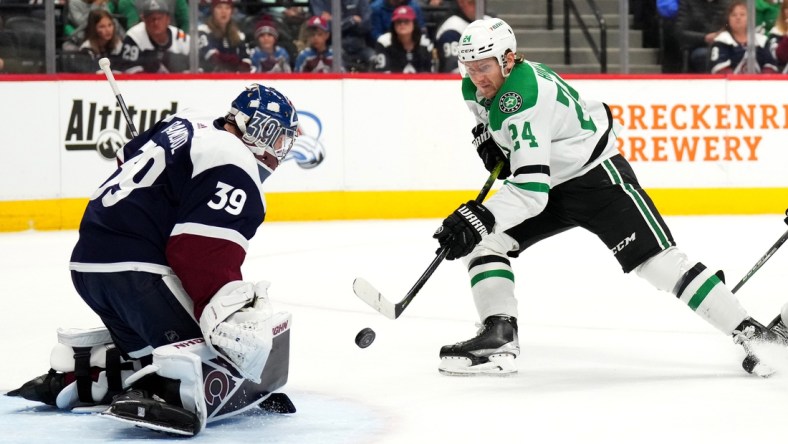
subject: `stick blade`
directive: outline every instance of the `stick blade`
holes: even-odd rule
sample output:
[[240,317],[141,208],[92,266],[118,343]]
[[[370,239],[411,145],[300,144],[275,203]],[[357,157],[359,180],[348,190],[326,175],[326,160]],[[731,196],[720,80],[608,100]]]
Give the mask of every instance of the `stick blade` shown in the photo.
[[353,285],[353,289],[357,297],[366,303],[371,307],[388,318],[394,320],[397,316],[394,304],[384,298],[380,292],[376,289],[366,280],[359,277],[354,280]]

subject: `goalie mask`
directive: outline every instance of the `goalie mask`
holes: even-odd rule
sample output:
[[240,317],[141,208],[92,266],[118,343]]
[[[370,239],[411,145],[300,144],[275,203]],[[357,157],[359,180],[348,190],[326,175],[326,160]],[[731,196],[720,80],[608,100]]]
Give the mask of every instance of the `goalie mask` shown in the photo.
[[296,110],[288,98],[275,89],[258,84],[252,84],[231,103],[231,108],[227,115],[226,119],[236,125],[242,134],[242,140],[259,160],[266,157],[272,156],[277,160],[273,168],[282,162],[292,147],[298,134],[298,118]]
[[468,75],[463,64],[493,57],[499,62],[504,78],[508,76],[505,70],[505,55],[510,51],[516,53],[517,47],[515,35],[511,27],[501,19],[491,18],[474,21],[466,27],[460,39],[458,53],[460,72],[464,77]]

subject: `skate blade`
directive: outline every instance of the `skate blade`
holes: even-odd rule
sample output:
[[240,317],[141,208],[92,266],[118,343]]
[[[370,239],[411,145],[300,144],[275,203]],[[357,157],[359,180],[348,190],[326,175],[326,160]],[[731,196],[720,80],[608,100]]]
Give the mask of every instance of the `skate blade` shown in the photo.
[[160,432],[182,436],[194,436],[193,432],[176,428],[161,425],[141,420],[137,420],[122,416],[117,415],[107,411],[98,414],[98,417],[109,419],[144,428],[155,431]]
[[491,355],[488,362],[476,365],[471,365],[471,359],[460,357],[450,357],[442,358],[438,369],[441,374],[452,376],[494,376],[505,377],[514,375],[518,372],[515,362],[515,356],[508,354],[501,354]]

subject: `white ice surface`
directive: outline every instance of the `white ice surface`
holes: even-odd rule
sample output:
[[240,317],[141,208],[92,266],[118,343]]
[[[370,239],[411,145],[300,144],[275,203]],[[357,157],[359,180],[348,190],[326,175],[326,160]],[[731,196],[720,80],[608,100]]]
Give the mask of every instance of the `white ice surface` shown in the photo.
[[[782,442],[788,425],[788,353],[771,357],[782,372],[767,380],[746,375],[739,366],[744,352],[670,295],[655,290],[636,276],[623,274],[612,256],[596,238],[579,228],[544,241],[513,262],[520,305],[520,343],[519,374],[508,378],[452,378],[437,374],[439,347],[473,336],[477,321],[464,270],[459,262],[444,262],[401,317],[391,322],[356,299],[350,287],[355,276],[364,276],[393,301],[402,298],[433,258],[436,245],[430,237],[438,220],[302,223],[265,223],[252,242],[243,272],[247,280],[270,280],[274,309],[293,312],[290,379],[285,389],[299,410],[295,415],[251,414],[211,426],[193,442],[362,443],[727,443]],[[67,266],[76,231],[0,233],[0,338],[3,354],[0,370],[0,392],[12,389],[47,370],[57,327],[97,327],[97,317],[84,305],[72,287]],[[691,257],[715,269],[724,269],[731,288],[787,229],[778,215],[737,217],[667,217],[679,246]],[[0,442],[50,443],[171,440],[163,435],[84,414],[65,413],[17,398],[0,397]],[[766,324],[788,299],[785,282],[788,251],[781,250],[737,293],[750,314]],[[352,340],[362,327],[373,327],[378,337],[368,349],[359,349]]]

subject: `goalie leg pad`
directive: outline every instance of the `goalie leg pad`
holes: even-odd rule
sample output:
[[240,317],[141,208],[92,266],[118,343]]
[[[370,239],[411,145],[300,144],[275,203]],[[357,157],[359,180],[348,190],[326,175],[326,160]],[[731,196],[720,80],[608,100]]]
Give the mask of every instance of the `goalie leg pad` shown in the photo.
[[[154,430],[186,435],[199,433],[209,423],[236,415],[261,404],[277,389],[287,382],[289,366],[289,343],[291,318],[289,313],[281,312],[271,317],[275,325],[272,330],[272,348],[259,378],[259,384],[243,378],[231,362],[207,346],[203,338],[197,338],[156,348],[153,353],[153,363],[139,371],[125,381],[138,393],[123,398],[123,403],[116,406],[115,402],[103,415],[108,418],[118,420]],[[144,408],[147,419],[138,416],[131,418],[135,411],[132,407]],[[294,407],[290,401],[288,405],[277,406],[277,411],[294,412]],[[281,401],[287,397],[283,395],[274,399]],[[265,408],[273,408],[270,402]],[[192,414],[183,413],[179,408]],[[167,422],[171,417],[172,423]]]
[[55,406],[62,409],[107,404],[113,396],[122,392],[124,388],[122,380],[134,372],[135,362],[123,360],[119,351],[114,347],[109,333],[105,327],[90,329],[58,329],[58,343],[53,349],[50,356],[51,369],[48,373],[29,381],[18,389],[9,392],[8,396],[17,396]]

